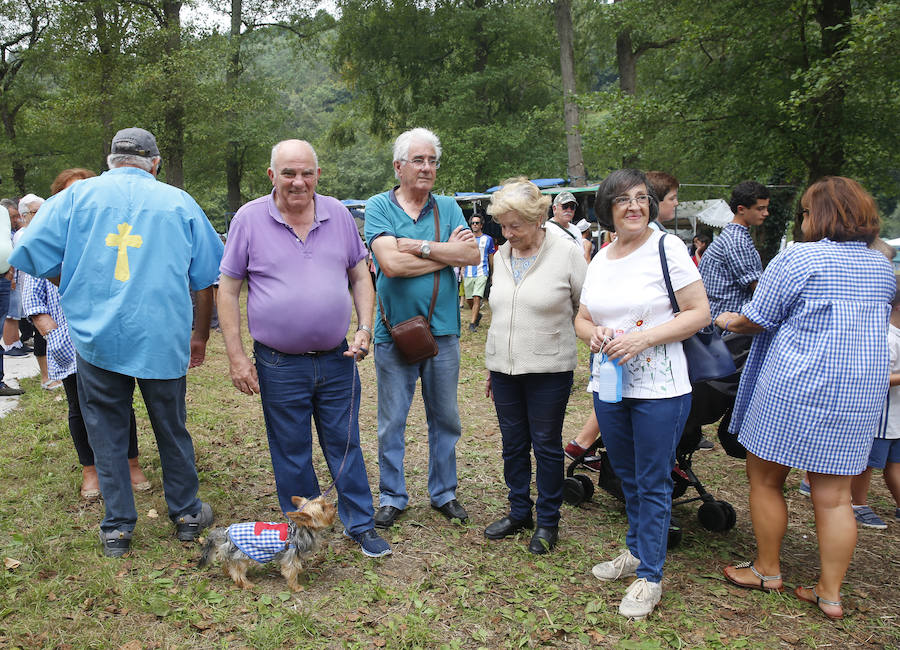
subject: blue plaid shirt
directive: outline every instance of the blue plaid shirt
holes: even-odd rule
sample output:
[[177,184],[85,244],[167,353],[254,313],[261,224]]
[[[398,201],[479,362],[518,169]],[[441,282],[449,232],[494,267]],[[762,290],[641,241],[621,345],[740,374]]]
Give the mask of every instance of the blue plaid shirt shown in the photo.
[[739,312],[744,304],[750,300],[753,294],[750,285],[758,281],[762,273],[761,259],[750,237],[748,227],[730,222],[706,250],[700,260],[699,269],[708,297],[713,320],[722,312]]
[[46,335],[48,376],[54,380],[60,380],[76,372],[75,349],[68,330],[67,321],[60,304],[60,298],[57,288],[48,280],[21,273],[20,277],[23,284],[23,304],[25,315],[30,316],[38,314],[49,314],[59,326]]

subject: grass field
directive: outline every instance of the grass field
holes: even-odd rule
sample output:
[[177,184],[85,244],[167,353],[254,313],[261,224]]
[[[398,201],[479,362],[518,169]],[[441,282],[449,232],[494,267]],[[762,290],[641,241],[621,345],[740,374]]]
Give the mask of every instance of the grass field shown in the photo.
[[[464,433],[458,447],[459,499],[472,515],[468,526],[452,525],[430,507],[426,489],[427,433],[421,401],[417,396],[408,422],[406,469],[411,498],[409,509],[387,534],[395,553],[379,561],[365,558],[335,525],[322,552],[309,563],[302,593],[290,594],[273,564],[255,570],[256,589],[242,592],[216,568],[197,569],[201,546],[176,542],[160,486],[159,458],[143,406],[137,399],[142,463],[154,489],[136,496],[139,516],[131,554],[121,561],[102,558],[96,536],[103,506],[79,501],[80,472],[66,425],[64,396],[40,390],[37,379],[23,381],[27,393],[16,411],[0,421],[0,551],[5,563],[0,572],[0,648],[417,648],[591,647],[647,648],[900,647],[900,524],[892,520],[886,532],[863,530],[844,589],[845,621],[835,624],[792,596],[740,590],[725,583],[720,570],[731,561],[752,558],[754,546],[747,510],[747,487],[741,462],[725,457],[720,448],[695,455],[695,469],[710,491],[737,508],[737,526],[726,533],[709,533],[697,523],[695,504],[674,509],[684,529],[684,542],[668,556],[662,603],[647,621],[632,623],[617,615],[617,605],[629,582],[602,584],[589,574],[594,562],[615,556],[623,545],[626,523],[622,505],[600,491],[579,508],[564,505],[558,549],[542,558],[527,553],[528,535],[493,542],[483,538],[483,527],[507,512],[495,413],[483,393],[483,350],[489,315],[476,335],[464,331],[458,395]],[[259,400],[240,394],[230,385],[221,337],[213,334],[206,363],[188,375],[188,425],[195,441],[202,497],[214,506],[218,523],[279,519]],[[810,501],[794,490],[801,478],[795,472],[788,480],[789,527],[781,567],[788,587],[815,579],[818,560]],[[375,375],[371,357],[360,365],[363,387],[360,421],[370,483],[377,488]],[[564,439],[572,439],[590,411],[583,358],[568,409]],[[870,503],[885,519],[894,510],[879,473],[875,475]],[[320,451],[315,456],[322,487],[328,483]]]

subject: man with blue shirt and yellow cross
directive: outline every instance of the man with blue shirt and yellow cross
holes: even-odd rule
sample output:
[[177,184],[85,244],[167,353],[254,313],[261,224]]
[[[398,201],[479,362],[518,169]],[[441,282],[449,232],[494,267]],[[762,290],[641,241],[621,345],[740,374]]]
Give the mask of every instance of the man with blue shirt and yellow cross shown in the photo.
[[[114,135],[107,163],[110,169],[98,177],[82,180],[46,201],[9,261],[24,272],[58,282],[62,305],[76,351],[79,398],[105,504],[105,516],[99,527],[104,556],[120,557],[129,551],[137,518],[127,461],[129,422],[135,382],[139,385],[158,444],[166,502],[179,541],[194,541],[214,519],[211,507],[198,498],[199,485],[192,440],[186,428],[186,370],[204,361],[212,303],[212,287],[224,246],[200,207],[186,192],[157,180],[161,159],[154,136],[141,128],[127,128]],[[197,316],[193,335],[190,290],[197,291]]]

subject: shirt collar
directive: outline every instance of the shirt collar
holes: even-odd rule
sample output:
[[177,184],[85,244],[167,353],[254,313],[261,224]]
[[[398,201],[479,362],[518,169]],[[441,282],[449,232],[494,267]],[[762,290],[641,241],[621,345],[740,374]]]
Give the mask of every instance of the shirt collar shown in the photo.
[[[429,192],[429,196],[428,200],[421,210],[417,218],[417,220],[426,214],[432,207],[435,201],[433,194]],[[391,202],[402,209],[402,207],[396,197],[396,191],[401,186],[398,184],[389,191],[389,198]]]
[[[274,187],[267,200],[268,214],[276,221],[284,225],[287,225],[282,216],[275,202],[275,190]],[[331,217],[326,213],[321,215],[315,207],[317,204],[319,195],[314,193],[314,227],[321,222],[329,219]]]
[[155,179],[155,177],[149,172],[137,167],[124,166],[122,167],[118,167],[104,171],[103,175],[109,174],[114,175],[119,175],[123,174],[130,175],[143,175]]

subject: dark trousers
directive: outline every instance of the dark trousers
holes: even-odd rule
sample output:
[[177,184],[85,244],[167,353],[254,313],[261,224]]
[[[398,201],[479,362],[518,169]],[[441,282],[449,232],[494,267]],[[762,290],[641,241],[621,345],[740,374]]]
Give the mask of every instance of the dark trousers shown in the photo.
[[512,519],[525,519],[530,515],[533,503],[530,497],[531,469],[531,453],[533,449],[536,463],[537,500],[536,505],[537,525],[543,527],[557,527],[563,498],[564,464],[562,433],[565,412],[573,381],[573,372],[509,375],[491,371],[491,385],[503,446],[504,475],[509,491],[510,515]]
[[[10,298],[10,281],[0,275],[0,329],[3,326],[9,306]],[[0,347],[0,384],[2,384],[4,376],[3,363],[3,351]]]
[[[89,442],[87,432],[81,411],[78,396],[76,372],[62,379],[68,405],[68,422],[71,436],[78,456],[79,462],[82,466],[91,466],[95,464],[94,454]],[[135,414],[132,407],[131,412],[127,459],[137,458],[138,454],[137,432]]]
[[284,512],[294,511],[291,496],[314,498],[321,493],[312,462],[312,421],[314,421],[319,443],[331,474],[336,480],[338,514],[349,534],[358,534],[373,527],[373,504],[367,473],[360,446],[358,417],[361,384],[353,358],[342,355],[348,348],[346,341],[333,350],[316,356],[283,353],[256,341],[254,348],[262,404],[279,503]]
[[130,416],[132,409],[135,380],[140,388],[157,442],[163,475],[162,481],[170,519],[174,520],[183,515],[195,515],[200,511],[201,503],[197,496],[199,483],[194,457],[194,447],[186,426],[186,378],[168,379],[139,379],[97,367],[76,354],[78,395],[90,445],[93,452],[106,512],[100,528],[105,531],[118,530],[133,531],[137,518],[127,458]]

